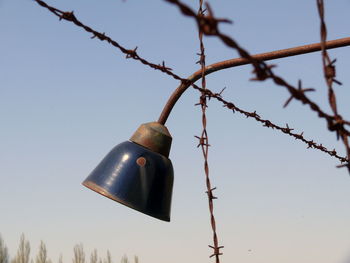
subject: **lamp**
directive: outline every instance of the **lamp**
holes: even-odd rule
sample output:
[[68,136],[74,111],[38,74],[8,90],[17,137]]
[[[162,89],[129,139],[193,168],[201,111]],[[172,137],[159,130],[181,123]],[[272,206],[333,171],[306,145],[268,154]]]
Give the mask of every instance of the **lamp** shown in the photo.
[[[128,141],[122,143],[114,147],[86,179],[82,184],[100,194],[150,216],[166,221],[170,221],[170,216],[173,181],[173,170],[171,162],[168,158],[172,139],[170,134],[164,125],[174,105],[188,87],[202,77],[202,70],[198,70],[179,86],[170,97],[163,110],[157,122],[142,124]],[[302,46],[255,55],[251,57],[256,60],[270,60],[313,52],[321,50],[321,43]],[[224,69],[249,64],[250,60],[243,58],[238,58],[220,62],[207,66],[204,73],[206,75]],[[350,45],[350,37],[326,42],[326,48],[329,49]]]
[[83,183],[83,185],[100,194],[143,213],[165,221],[170,221],[170,215],[173,180],[173,169],[172,164],[168,157],[170,150],[172,138],[166,127],[160,123],[154,122],[142,124],[128,141],[121,143],[114,147],[86,179]]

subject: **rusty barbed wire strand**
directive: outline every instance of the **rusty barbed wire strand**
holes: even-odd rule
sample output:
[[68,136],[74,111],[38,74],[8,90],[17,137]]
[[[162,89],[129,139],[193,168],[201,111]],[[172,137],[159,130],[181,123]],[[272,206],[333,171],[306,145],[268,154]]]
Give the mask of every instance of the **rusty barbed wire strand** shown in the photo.
[[[338,120],[342,120],[342,117],[338,113],[337,105],[336,100],[336,96],[333,87],[333,83],[340,85],[342,83],[335,79],[336,75],[336,67],[335,65],[336,59],[332,60],[331,59],[326,49],[327,29],[324,14],[325,14],[324,7],[324,0],[316,0],[320,21],[321,50],[323,69],[325,80],[328,87],[328,98],[329,104],[334,114],[334,118]],[[341,138],[345,146],[347,154],[347,158],[350,159],[350,149],[348,139],[349,135],[345,133],[342,129],[336,131],[337,135],[337,139]],[[347,165],[348,169],[350,173],[350,165]],[[343,123],[338,125],[344,125]],[[341,166],[346,166],[345,164]]]
[[[180,80],[182,84],[191,86],[196,89],[201,89],[189,80],[182,78],[171,71],[171,69],[165,66],[163,61],[162,66],[149,62],[141,57],[136,53],[136,49],[131,50],[125,48],[120,45],[116,41],[105,35],[105,33],[100,33],[85,25],[78,20],[75,16],[73,12],[65,12],[58,9],[54,7],[50,6],[41,0],[33,0],[41,6],[47,9],[55,15],[61,20],[63,19],[72,22],[76,25],[83,28],[88,32],[93,34],[93,38],[97,37],[102,41],[106,41],[110,44],[119,49],[122,53],[126,54],[126,58],[132,58],[136,60],[139,60],[142,64],[147,65],[154,69],[159,70],[167,74],[177,80]],[[333,120],[330,121],[329,129],[339,129],[337,125],[350,125],[350,121],[339,119],[333,124]],[[192,10],[184,5],[183,8],[185,12],[189,11],[190,16],[194,16],[191,14]],[[329,154],[341,160],[346,160],[346,158],[335,155]],[[217,22],[229,22],[229,20],[221,19],[216,19]],[[173,0],[164,0],[173,3],[177,2],[179,1]],[[246,59],[250,61],[250,57],[246,57],[240,56]],[[320,115],[325,115],[327,117],[333,118],[324,113]],[[345,134],[349,136],[349,132],[346,131]],[[206,19],[206,16],[204,16],[200,19]],[[215,93],[207,89],[207,92]],[[326,150],[328,153],[333,151]],[[179,3],[183,5],[180,1]]]
[[[220,263],[220,258],[218,257],[222,254],[220,250],[224,246],[219,246],[218,242],[218,238],[216,230],[216,220],[214,214],[214,204],[213,200],[217,198],[213,196],[213,192],[216,188],[211,186],[211,181],[209,175],[209,165],[208,160],[209,146],[209,140],[207,130],[207,123],[206,112],[207,106],[206,85],[205,70],[206,66],[205,59],[205,49],[203,41],[203,32],[199,27],[198,34],[200,45],[200,52],[198,55],[201,57],[197,63],[199,63],[201,67],[201,82],[202,86],[200,98],[200,103],[196,104],[201,106],[202,116],[202,132],[200,137],[194,136],[200,140],[198,146],[201,146],[202,152],[204,159],[204,169],[206,180],[207,193],[209,209],[211,226],[213,235],[213,245],[208,246],[214,250],[210,257],[215,257],[215,262]],[[198,16],[204,16],[205,12],[203,9],[203,0],[199,0]]]
[[120,45],[119,43],[112,39],[104,33],[101,33],[96,31],[90,27],[84,24],[76,18],[73,11],[67,12],[69,11],[62,11],[54,7],[50,6],[42,0],[33,0],[41,6],[48,9],[52,13],[58,17],[59,17],[59,20],[65,20],[73,23],[77,26],[82,28],[89,33],[93,34],[92,39],[97,38],[102,41],[105,41],[117,48],[123,53],[126,54],[126,59],[131,58],[135,60],[139,61],[143,64],[148,66],[156,70],[160,70],[161,72],[165,73],[173,78],[182,82],[186,82],[187,80],[183,78],[172,72],[172,69],[166,66],[164,60],[161,64],[157,64],[149,62],[145,59],[141,57],[137,52],[137,46],[133,49],[128,49]]
[[194,88],[200,91],[200,92],[205,94],[206,98],[210,99],[214,98],[223,104],[223,106],[230,110],[232,110],[234,113],[237,112],[244,115],[247,118],[253,118],[258,122],[262,123],[264,127],[275,129],[294,138],[295,140],[299,140],[307,144],[309,148],[317,149],[330,155],[336,158],[341,162],[344,163],[344,162],[348,163],[349,159],[345,157],[340,156],[335,149],[329,150],[324,146],[322,144],[318,143],[313,140],[308,140],[304,138],[304,132],[299,133],[301,134],[291,132],[295,129],[289,127],[286,123],[286,127],[282,127],[273,123],[270,120],[261,118],[261,117],[256,111],[250,112],[244,110],[238,107],[232,102],[227,101],[222,97],[222,93],[224,89],[218,93],[214,93],[208,89],[204,90],[198,87]]
[[[344,126],[349,124],[349,122],[344,120],[340,115],[333,116],[326,113],[314,102],[309,99],[305,94],[308,90],[301,88],[296,88],[279,76],[274,73],[272,69],[276,65],[269,65],[263,61],[254,58],[233,39],[219,31],[218,27],[220,23],[232,23],[231,20],[214,17],[213,13],[208,3],[206,5],[208,12],[208,14],[204,16],[199,16],[189,7],[180,1],[178,0],[163,0],[177,6],[183,15],[191,17],[195,19],[198,27],[202,30],[203,34],[209,36],[216,36],[229,47],[235,49],[241,57],[250,61],[254,69],[255,78],[250,80],[263,81],[270,79],[277,85],[284,87],[288,90],[292,98],[300,101],[309,106],[311,110],[317,113],[319,117],[325,119],[327,123],[327,127],[329,131],[342,135],[344,145],[348,149],[348,145],[347,140],[350,133]],[[344,166],[347,166],[350,173],[350,164],[348,163]],[[288,99],[290,102],[291,98]]]

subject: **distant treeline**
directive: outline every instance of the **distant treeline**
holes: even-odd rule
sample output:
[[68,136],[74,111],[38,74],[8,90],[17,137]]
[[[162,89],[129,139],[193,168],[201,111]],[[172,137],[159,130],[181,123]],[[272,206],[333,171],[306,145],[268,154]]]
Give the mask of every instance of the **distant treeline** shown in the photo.
[[[22,233],[18,246],[17,253],[14,257],[10,257],[9,252],[0,234],[0,263],[55,263],[48,257],[45,242],[41,241],[40,244],[39,249],[35,258],[36,259],[30,258],[30,253],[31,249],[29,241],[25,237]],[[108,250],[107,253],[106,258],[99,257],[96,249],[91,253],[89,261],[88,259],[87,261],[84,249],[82,243],[73,247],[74,254],[72,259],[72,263],[113,263],[110,252]],[[131,263],[127,256],[123,256],[120,262],[123,263]],[[59,258],[57,263],[63,263],[62,253]],[[134,258],[134,263],[139,263],[138,257],[136,255]]]

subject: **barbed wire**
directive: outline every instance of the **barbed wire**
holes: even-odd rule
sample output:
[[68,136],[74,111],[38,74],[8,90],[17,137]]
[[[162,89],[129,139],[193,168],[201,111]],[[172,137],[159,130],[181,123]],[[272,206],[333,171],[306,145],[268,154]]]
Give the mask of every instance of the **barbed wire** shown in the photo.
[[[335,63],[337,59],[331,60],[329,55],[326,49],[327,31],[324,15],[324,0],[317,0],[317,6],[320,19],[320,30],[322,55],[322,59],[323,69],[325,80],[328,87],[328,98],[329,104],[333,112],[335,120],[336,119],[342,120],[342,117],[338,113],[335,93],[333,89],[333,83],[340,85],[342,83],[335,79],[336,75],[336,68]],[[348,140],[348,136],[342,128],[336,131],[337,135],[337,139],[341,138],[346,149],[348,160],[350,157],[350,149]],[[348,169],[350,173],[350,165],[347,165]],[[345,125],[340,122],[339,125]]]
[[[72,11],[62,11],[54,7],[50,6],[41,0],[33,0],[41,6],[47,9],[61,20],[65,20],[74,23],[76,26],[81,27],[86,31],[93,34],[93,38],[97,38],[110,44],[119,49],[122,53],[126,54],[126,58],[131,58],[139,61],[143,64],[167,74],[177,80],[190,85],[201,92],[201,88],[196,85],[187,79],[183,78],[172,72],[171,68],[165,66],[163,61],[161,65],[150,62],[140,56],[136,51],[137,48],[133,49],[128,49],[122,46],[117,42],[109,37],[104,33],[100,33],[78,20]],[[204,15],[199,18],[197,16],[191,9],[182,3],[176,0],[164,0],[177,5],[189,16],[195,17],[198,20],[202,21],[201,24],[205,30],[202,30],[203,34],[207,35],[216,31],[211,28],[217,28],[217,24],[221,22],[225,22],[229,23],[230,21],[226,19],[217,19],[213,16],[209,6],[210,15]],[[332,131],[344,130],[344,136],[349,136],[349,132],[344,127],[344,125],[350,125],[350,121],[343,120],[339,114],[339,119],[335,120],[333,116],[327,114],[321,111],[318,116],[326,119],[328,123],[328,129]],[[312,148],[320,150],[338,159],[342,162],[346,162],[345,166],[349,167],[349,152],[347,158],[338,155],[335,150],[330,151],[320,144],[314,142],[314,140],[299,139],[298,133],[294,138],[303,142]],[[214,97],[220,101],[229,109],[235,110],[250,117],[255,114],[247,111],[230,108],[234,104],[225,100],[221,97],[215,96],[213,95],[218,94],[206,89],[206,96]],[[300,82],[298,88],[299,89],[291,88],[291,96],[284,105],[289,103],[294,98],[301,100],[303,103],[304,93],[308,90],[302,89]],[[274,128],[286,134],[283,130],[284,128],[274,124],[268,120],[264,120],[264,126]],[[250,61],[251,61],[251,56],[247,53],[246,55],[241,49],[240,56]],[[310,107],[318,113],[319,108],[315,103],[311,102]],[[254,62],[263,63],[255,59]],[[320,147],[313,147],[317,145]],[[275,127],[281,127],[279,129]]]
[[[215,262],[220,263],[220,258],[218,257],[222,254],[220,250],[224,246],[219,246],[217,233],[216,226],[216,220],[214,214],[214,204],[213,200],[218,198],[213,195],[213,191],[217,188],[211,186],[211,182],[209,174],[209,164],[208,160],[209,146],[209,139],[206,127],[207,127],[207,122],[206,111],[207,107],[206,84],[205,70],[206,66],[205,53],[205,49],[203,41],[203,31],[199,27],[198,34],[200,45],[200,52],[198,55],[201,57],[197,63],[199,63],[201,67],[201,83],[202,85],[200,99],[200,103],[196,104],[201,106],[202,116],[202,132],[200,137],[194,136],[199,139],[198,147],[201,146],[202,152],[204,159],[204,169],[206,180],[207,193],[209,209],[211,226],[213,234],[213,245],[208,246],[213,249],[213,253],[209,257],[215,257]],[[198,16],[204,16],[206,10],[203,10],[203,0],[199,0]]]
[[58,17],[59,17],[59,20],[63,20],[68,21],[73,23],[77,26],[82,28],[89,33],[93,34],[92,39],[97,38],[102,41],[105,41],[117,48],[123,53],[125,54],[127,59],[131,58],[132,59],[139,61],[143,64],[148,66],[156,70],[158,70],[172,77],[177,80],[179,80],[182,82],[188,82],[186,79],[182,78],[176,74],[172,72],[172,69],[166,66],[164,61],[160,64],[156,64],[148,61],[140,56],[137,52],[137,46],[133,49],[128,49],[122,46],[116,41],[112,39],[104,33],[101,33],[84,24],[76,18],[73,11],[63,11],[49,5],[41,0],[33,0],[41,6],[48,9],[52,13]]
[[[307,97],[305,93],[312,90],[307,89],[303,89],[301,85],[297,88],[290,84],[282,78],[274,73],[272,69],[276,65],[269,65],[263,61],[254,58],[234,40],[228,36],[220,32],[218,27],[220,23],[232,23],[231,20],[214,17],[213,12],[207,2],[206,7],[208,11],[206,16],[198,16],[190,7],[178,0],[163,0],[177,6],[183,15],[191,17],[195,19],[198,27],[202,31],[204,35],[218,37],[227,46],[236,50],[242,58],[249,60],[253,67],[253,72],[256,76],[250,80],[263,81],[270,79],[277,85],[284,87],[288,90],[291,96],[284,105],[287,105],[292,99],[296,99],[309,106],[311,110],[317,113],[318,117],[326,120],[328,130],[332,132],[336,132],[337,135],[341,135],[342,139],[347,151],[348,155],[350,154],[350,149],[348,143],[348,136],[350,136],[350,132],[345,128],[345,124],[349,126],[350,122],[343,119],[341,115],[337,114],[333,116],[326,113],[314,102]],[[347,167],[350,173],[350,163],[348,162],[345,164],[338,167]]]
[[294,138],[295,140],[299,140],[307,144],[308,148],[311,148],[319,150],[333,157],[337,158],[340,162],[344,163],[344,162],[348,163],[350,160],[345,157],[340,156],[335,149],[329,150],[324,146],[322,144],[318,143],[313,140],[308,140],[304,138],[304,132],[298,133],[291,132],[296,129],[291,128],[286,123],[286,127],[282,127],[273,123],[270,120],[261,118],[261,117],[256,111],[252,112],[247,111],[242,109],[238,107],[232,102],[227,101],[222,97],[222,93],[224,89],[218,93],[214,93],[208,89],[202,89],[198,87],[194,87],[201,92],[205,94],[206,98],[210,99],[214,98],[223,104],[223,106],[230,110],[232,110],[234,113],[237,112],[243,115],[247,118],[251,118],[256,120],[258,122],[262,123],[264,127],[275,129]]

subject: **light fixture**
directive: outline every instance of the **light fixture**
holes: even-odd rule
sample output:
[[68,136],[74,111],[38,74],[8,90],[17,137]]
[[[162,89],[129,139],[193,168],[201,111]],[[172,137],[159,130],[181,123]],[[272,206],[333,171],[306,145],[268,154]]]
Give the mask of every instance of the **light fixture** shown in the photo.
[[173,169],[172,164],[168,157],[170,150],[172,138],[166,127],[160,123],[154,122],[142,124],[128,141],[121,143],[114,147],[86,179],[83,183],[83,185],[109,198],[150,216],[166,221],[170,221],[170,214],[173,183]]
[[[129,140],[115,146],[85,180],[83,185],[109,198],[150,216],[166,221],[170,221],[170,216],[173,180],[173,168],[171,162],[168,158],[172,139],[170,133],[164,125],[174,105],[188,87],[203,76],[200,69],[192,75],[177,88],[170,97],[161,114],[157,122],[152,122],[141,125]],[[308,45],[265,53],[252,56],[255,60],[269,60],[308,53],[321,50],[321,43]],[[241,58],[219,62],[205,67],[205,75],[224,69],[242,65],[250,63],[248,59]],[[350,38],[346,38],[326,42],[326,48],[329,49],[349,45],[350,43]]]

